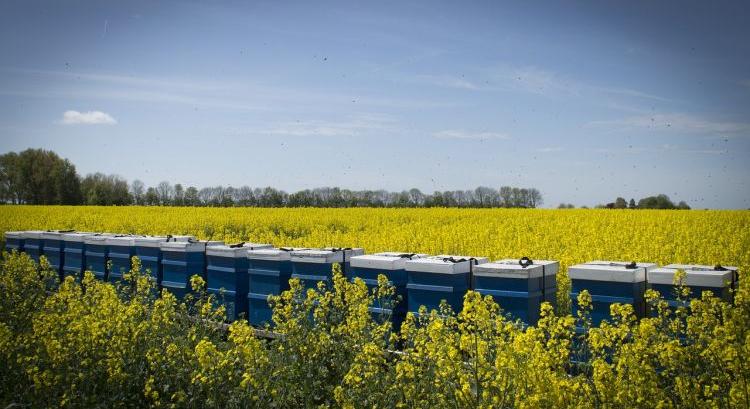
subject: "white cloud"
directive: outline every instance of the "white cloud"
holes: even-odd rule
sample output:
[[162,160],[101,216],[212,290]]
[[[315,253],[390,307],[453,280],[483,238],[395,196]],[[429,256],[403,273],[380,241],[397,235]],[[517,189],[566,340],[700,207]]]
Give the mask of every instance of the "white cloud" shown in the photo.
[[298,121],[286,123],[282,123],[268,130],[262,131],[262,133],[274,135],[301,136],[357,136],[377,131],[397,132],[396,121],[387,115],[379,114],[361,114],[354,117],[341,121],[330,121],[318,120]]
[[444,130],[433,133],[434,137],[442,139],[465,139],[478,140],[501,139],[510,139],[510,137],[506,134],[494,132],[476,132],[461,130]]
[[61,123],[67,125],[80,124],[87,125],[104,124],[108,125],[117,124],[117,121],[110,115],[104,112],[98,111],[93,111],[81,112],[73,110],[69,110],[64,113]]
[[470,90],[476,90],[480,88],[470,81],[462,77],[449,76],[445,75],[421,75],[417,77],[419,81],[442,87],[451,88]]
[[560,152],[564,150],[564,148],[560,147],[545,147],[543,148],[537,149],[537,152],[544,153],[549,153]]
[[585,125],[588,127],[608,127],[617,130],[625,130],[638,128],[671,131],[685,133],[693,133],[711,135],[732,135],[750,132],[750,123],[722,121],[717,121],[682,113],[668,113],[664,114],[642,115],[613,120],[599,121],[592,121]]

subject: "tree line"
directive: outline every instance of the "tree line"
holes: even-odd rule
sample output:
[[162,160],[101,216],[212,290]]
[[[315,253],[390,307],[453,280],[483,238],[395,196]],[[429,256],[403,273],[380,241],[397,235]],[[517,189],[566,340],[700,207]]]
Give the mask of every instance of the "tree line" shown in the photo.
[[[605,204],[600,204],[594,207],[596,208],[619,209],[667,209],[688,210],[692,208],[683,200],[676,204],[665,194],[652,195],[641,199],[636,203],[635,199],[631,198],[628,202],[624,197],[617,197],[615,201]],[[562,203],[557,207],[560,209],[571,209],[576,207],[568,203]]]
[[536,208],[544,202],[538,189],[504,186],[498,189],[482,186],[472,190],[437,191],[430,194],[415,188],[399,192],[380,190],[352,190],[335,187],[323,187],[290,193],[271,187],[260,188],[223,186],[205,187],[201,188],[164,181],[155,186],[146,186],[140,179],[129,182],[120,176],[95,173],[80,177],[72,163],[51,151],[39,149],[29,149],[19,153],[11,152],[0,156],[0,201],[13,204],[118,205],[142,205],[205,206],[223,207],[240,206],[275,207],[460,207],[483,208],[510,207]]

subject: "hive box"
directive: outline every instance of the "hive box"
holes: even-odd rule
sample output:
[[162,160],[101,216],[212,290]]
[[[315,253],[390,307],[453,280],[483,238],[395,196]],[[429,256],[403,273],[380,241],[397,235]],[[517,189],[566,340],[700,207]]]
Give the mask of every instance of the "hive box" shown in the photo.
[[646,272],[656,267],[656,263],[637,263],[633,264],[626,262],[595,261],[572,266],[567,270],[572,284],[571,299],[573,306],[573,314],[576,315],[578,309],[577,296],[582,290],[588,290],[592,299],[592,307],[591,317],[592,325],[597,326],[605,319],[609,318],[611,305],[616,303],[631,304],[637,317],[642,318],[645,314],[645,303],[644,296],[646,284]]
[[[541,279],[542,283],[540,285],[542,289],[542,301],[550,303],[555,308],[557,304],[556,294],[557,296],[557,274],[559,271],[559,261],[549,260],[530,260],[533,265],[542,265],[542,275]],[[524,258],[520,259],[504,259],[495,261],[495,263],[519,265],[520,266]]]
[[148,236],[136,237],[134,240],[135,255],[140,259],[142,271],[148,274],[157,284],[157,288],[161,288],[162,274],[162,253],[160,247],[161,242],[180,241],[184,241],[195,240],[194,236],[173,236]]
[[324,282],[330,284],[332,277],[332,268],[334,263],[339,263],[342,267],[343,272],[346,273],[344,266],[348,265],[350,258],[356,256],[364,254],[364,250],[360,248],[352,249],[346,249],[328,248],[326,249],[308,249],[291,251],[292,273],[292,277],[299,279],[305,288],[316,288],[317,282]]
[[[679,269],[685,270],[688,269],[693,270],[722,271],[723,268],[732,272],[731,289],[735,291],[738,289],[738,285],[739,275],[738,268],[734,266],[722,266],[718,265],[714,266],[693,264],[671,264],[664,266],[664,268]],[[732,291],[731,297],[733,300],[734,295]]]
[[97,279],[105,281],[107,278],[108,272],[107,263],[109,256],[109,248],[107,244],[107,239],[115,236],[112,234],[100,234],[96,235],[84,236],[83,241],[85,246],[84,251],[86,270],[92,272]]
[[9,252],[14,251],[14,250],[19,252],[24,251],[24,241],[23,232],[19,231],[10,231],[4,233],[5,243],[5,250]]
[[675,268],[665,267],[653,269],[648,272],[648,285],[653,289],[659,292],[663,298],[667,301],[670,306],[674,307],[680,304],[676,293],[677,287],[674,282],[675,275],[678,270],[683,270],[685,274],[682,284],[690,288],[691,293],[688,299],[700,297],[703,291],[710,291],[716,296],[728,302],[731,302],[731,292],[730,290],[734,271],[729,268],[723,269],[713,269],[715,267],[694,265],[670,265],[673,266],[680,266]]
[[489,259],[464,256],[452,256],[441,255],[406,261],[408,311],[417,314],[421,305],[427,307],[428,311],[439,308],[441,300],[445,300],[457,314],[462,308],[463,296],[470,287],[471,281],[471,273],[474,266],[486,263]]
[[242,315],[247,315],[248,275],[248,250],[268,249],[274,247],[269,244],[241,243],[241,245],[228,246],[224,245],[211,246],[206,248],[207,267],[206,272],[207,289],[209,293],[214,294],[218,302],[226,307],[226,320],[234,321]]
[[371,292],[378,287],[378,276],[382,274],[386,277],[390,285],[394,286],[395,292],[393,299],[375,299],[374,303],[369,309],[374,319],[380,323],[384,319],[392,319],[394,329],[398,330],[405,316],[407,307],[407,274],[405,269],[406,261],[426,257],[426,254],[421,254],[397,252],[382,252],[369,255],[352,256],[350,263],[350,268],[346,275],[349,280],[353,281],[358,278],[363,281]]
[[89,236],[98,235],[97,233],[79,232],[67,232],[62,234],[63,248],[64,254],[62,272],[63,276],[71,276],[78,280],[82,279],[83,273],[87,267],[85,260],[85,247],[84,239]]
[[113,282],[117,282],[123,279],[123,275],[131,270],[132,266],[132,258],[135,254],[135,240],[136,236],[128,235],[119,235],[107,238],[106,242],[109,251],[108,256],[110,263],[110,270],[108,276],[108,281]]
[[34,230],[36,231],[22,231],[22,237],[24,241],[24,252],[30,256],[35,262],[39,262],[40,258],[43,254],[44,241],[42,237],[43,231]]
[[269,296],[278,295],[289,289],[289,280],[292,274],[291,252],[305,250],[301,248],[276,248],[270,249],[251,250],[247,252],[248,264],[248,319],[251,325],[257,326],[272,325],[272,309],[268,301]]
[[[546,301],[545,285],[554,280],[559,263],[555,261],[534,261],[532,265],[527,262],[521,263],[517,260],[504,259],[491,263],[480,264],[474,267],[472,277],[472,289],[483,295],[490,295],[512,319],[519,319],[528,325],[535,325],[538,321],[542,302]],[[551,295],[554,299],[554,291]],[[552,280],[547,279],[551,276]]]
[[178,241],[160,242],[160,248],[162,255],[162,265],[163,273],[162,288],[166,289],[173,293],[178,299],[182,299],[187,293],[191,291],[190,278],[194,275],[198,275],[205,279],[206,277],[206,259],[205,252],[207,247],[225,244],[221,241],[192,241]]
[[64,250],[65,246],[64,235],[67,233],[72,233],[72,230],[68,231],[50,230],[42,233],[41,237],[43,241],[43,252],[49,263],[51,268],[59,274],[62,277],[64,265],[64,258],[65,254]]

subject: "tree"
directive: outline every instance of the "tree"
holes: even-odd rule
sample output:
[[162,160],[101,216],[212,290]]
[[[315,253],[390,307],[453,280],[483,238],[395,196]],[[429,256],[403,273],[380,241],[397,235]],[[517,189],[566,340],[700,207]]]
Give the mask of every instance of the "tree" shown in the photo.
[[186,189],[184,199],[185,205],[190,206],[200,206],[200,201],[197,187],[191,186]]
[[675,204],[671,201],[667,195],[663,194],[660,194],[656,196],[651,196],[641,199],[638,203],[638,208],[643,209],[674,209],[676,208]]
[[684,210],[689,210],[692,208],[684,201],[680,201],[677,206],[677,209]]
[[11,152],[0,156],[0,200],[4,202],[35,204],[80,204],[82,200],[80,179],[73,164],[66,159],[62,159],[55,152],[39,149],[28,149],[19,153]]
[[163,181],[158,184],[156,189],[159,199],[159,204],[164,206],[165,205],[170,205],[174,194],[174,189],[168,181]]
[[131,184],[130,190],[133,200],[134,204],[138,205],[142,205],[144,200],[144,194],[145,186],[143,182],[139,179],[135,179]]
[[185,195],[184,189],[182,185],[178,183],[174,185],[173,205],[178,206],[183,206],[184,204],[184,193]]
[[126,180],[116,175],[106,175],[102,173],[94,173],[86,176],[81,183],[81,189],[85,204],[91,205],[128,205],[132,203],[132,197],[130,193],[128,184]]
[[623,209],[627,208],[627,203],[625,199],[621,197],[617,197],[617,199],[615,200],[613,208],[618,209]]
[[634,209],[638,208],[635,206],[637,206],[633,198],[631,198],[629,202],[628,207],[630,209]]
[[151,206],[158,205],[159,203],[159,197],[156,188],[152,187],[149,187],[146,192],[144,199],[145,204]]

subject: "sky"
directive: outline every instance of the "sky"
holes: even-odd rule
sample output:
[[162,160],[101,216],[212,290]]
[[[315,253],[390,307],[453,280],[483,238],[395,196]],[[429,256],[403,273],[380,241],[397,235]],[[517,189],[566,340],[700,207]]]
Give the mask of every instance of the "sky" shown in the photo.
[[359,189],[403,190],[415,187],[427,192],[505,185],[539,188],[548,208],[563,202],[582,206],[663,193],[697,208],[750,208],[750,3],[693,1],[567,2],[442,2],[430,1],[326,2],[209,2],[19,1],[0,1],[0,153],[31,148],[51,149],[74,163],[81,175],[100,171],[155,185],[163,180],[188,185],[272,186],[288,191],[325,186]]

